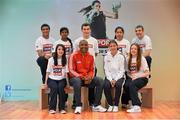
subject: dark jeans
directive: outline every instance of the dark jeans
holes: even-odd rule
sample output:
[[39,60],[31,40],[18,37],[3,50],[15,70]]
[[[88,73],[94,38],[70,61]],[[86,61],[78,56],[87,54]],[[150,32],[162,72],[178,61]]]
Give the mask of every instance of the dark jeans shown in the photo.
[[132,78],[127,79],[127,80],[124,87],[125,89],[125,96],[124,96],[126,99],[126,101],[124,101],[124,104],[128,103],[129,100],[132,100],[132,105],[136,105],[141,106],[141,103],[138,97],[138,90],[139,90],[145,86],[147,85],[148,81],[149,80],[145,77],[141,77],[143,78],[138,78],[134,80],[130,79]]
[[147,62],[149,69],[150,70],[151,70],[151,66],[152,60],[151,56],[146,56],[145,58]]
[[125,79],[123,78],[117,80],[115,86],[115,96],[114,101],[112,97],[111,90],[112,86],[110,81],[106,78],[105,77],[104,86],[104,91],[106,99],[109,105],[114,106],[112,105],[118,106],[119,105],[119,101],[121,93],[121,92],[124,82]]
[[89,85],[85,85],[84,82],[85,81],[82,81],[79,77],[75,77],[71,79],[70,78],[70,82],[69,80],[71,86],[73,86],[74,90],[74,96],[76,107],[78,106],[82,106],[81,99],[81,86],[87,86],[89,88],[95,88],[95,97],[96,95],[95,100],[93,104],[95,106],[96,106],[100,105],[101,97],[102,99],[103,85],[103,80],[99,77],[94,77],[90,84]]
[[[93,105],[93,104],[95,100],[95,88],[89,88],[88,93],[88,95],[89,105]],[[97,68],[95,66],[95,77],[97,73]]]
[[64,89],[66,85],[66,79],[59,80],[55,80],[48,78],[48,79],[47,83],[49,88],[50,88],[50,96],[49,109],[52,110],[56,110],[57,100],[57,95],[60,97],[58,98],[59,100],[58,106],[59,110],[64,110],[65,108],[65,93]]
[[131,81],[132,80],[128,77],[126,77],[125,83],[123,87],[123,91],[121,99],[121,103],[124,104],[126,104],[127,105],[130,99],[129,92],[129,86],[128,86]]
[[38,65],[40,68],[42,76],[42,82],[44,85],[45,82],[46,72],[48,61],[49,60],[44,57],[41,56],[39,57],[38,58],[36,61]]

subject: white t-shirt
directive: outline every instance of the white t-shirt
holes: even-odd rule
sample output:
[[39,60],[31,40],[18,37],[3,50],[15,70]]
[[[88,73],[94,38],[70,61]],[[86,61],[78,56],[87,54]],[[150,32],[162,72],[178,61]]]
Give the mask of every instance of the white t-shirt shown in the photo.
[[57,45],[58,44],[63,44],[65,46],[66,50],[66,55],[67,61],[72,51],[72,47],[70,42],[67,40],[68,41],[64,41],[60,39],[56,41],[53,46],[54,46],[54,48],[53,52],[54,52]]
[[110,82],[112,80],[116,80],[116,81],[124,76],[125,70],[124,64],[125,60],[123,59],[125,59],[123,55],[118,51],[118,53],[114,56],[113,57],[109,51],[104,58],[104,66],[105,74],[107,78]]
[[148,70],[149,72],[149,68],[146,60],[144,56],[142,56],[141,61],[141,66],[139,71],[137,71],[136,62],[136,57],[131,59],[133,60],[132,61],[130,67],[130,71],[129,69],[127,70],[128,72],[129,77],[131,75],[137,76],[135,77],[137,78],[141,77],[144,72]]
[[95,53],[99,53],[98,42],[94,37],[90,37],[87,39],[86,39],[82,37],[79,38],[75,40],[74,50],[79,50],[79,42],[82,40],[87,40],[89,48],[88,50],[89,52],[94,58],[95,60]]
[[61,63],[61,59],[58,59],[58,64],[56,67],[54,64],[54,60],[52,56],[48,61],[48,63],[46,72],[49,72],[50,74],[48,77],[54,80],[63,80],[61,79],[66,78],[66,74],[68,71],[68,65],[66,64],[67,65],[63,67]]
[[123,38],[123,39],[119,41],[120,40],[115,39],[116,43],[117,41],[118,46],[118,50],[126,57],[127,57],[130,51],[130,42],[127,40]]
[[132,43],[140,44],[139,45],[142,51],[143,54],[145,51],[146,50],[152,49],[152,43],[150,37],[146,35],[144,35],[144,36],[141,40],[137,37],[133,38]]
[[51,54],[53,49],[53,45],[54,39],[51,37],[48,38],[50,39],[45,39],[45,38],[41,36],[36,40],[35,44],[36,50],[41,50],[46,54]]

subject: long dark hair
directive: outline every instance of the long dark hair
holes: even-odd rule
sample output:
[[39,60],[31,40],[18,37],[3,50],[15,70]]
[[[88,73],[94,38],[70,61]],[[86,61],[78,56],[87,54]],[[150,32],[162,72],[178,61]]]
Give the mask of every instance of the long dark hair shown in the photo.
[[[123,33],[124,35],[124,28],[120,26],[119,26],[115,28],[115,33],[116,33],[118,29],[122,29],[121,30]],[[115,34],[114,38],[114,39],[118,39],[117,38]]]
[[[141,59],[142,55],[141,54],[141,50],[139,45],[135,43],[133,43],[130,48],[131,51],[131,48],[133,45],[137,47],[137,57],[136,62],[137,60],[136,65],[137,71],[139,71],[141,66]],[[132,55],[130,51],[130,54],[128,64],[128,68],[130,71],[130,68],[132,60]]]
[[[68,35],[69,33],[69,29],[67,27],[64,27],[60,28],[60,33],[64,32],[62,31],[67,31]],[[73,45],[72,41],[68,36],[67,39],[70,43],[71,45],[71,49],[72,51],[70,52],[73,52]]]
[[54,61],[54,65],[57,66],[58,64],[58,56],[57,51],[58,47],[62,47],[64,52],[64,55],[63,53],[61,63],[63,67],[65,66],[67,62],[66,55],[66,49],[64,45],[60,44],[59,43],[56,47],[53,57]]
[[84,15],[90,11],[91,9],[92,11],[92,6],[94,6],[95,2],[96,3],[102,4],[101,3],[99,0],[95,0],[91,3],[93,4],[83,8],[79,11],[78,10],[79,13],[83,12],[83,16]]

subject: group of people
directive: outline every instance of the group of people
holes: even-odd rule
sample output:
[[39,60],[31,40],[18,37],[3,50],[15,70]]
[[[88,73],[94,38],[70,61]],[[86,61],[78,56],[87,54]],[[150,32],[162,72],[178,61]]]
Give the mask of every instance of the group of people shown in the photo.
[[[65,114],[66,112],[65,108],[65,104],[67,100],[67,95],[65,92],[65,88],[69,88],[69,85],[73,87],[74,92],[73,99],[73,107],[75,108],[74,113],[76,114],[80,114],[82,110],[81,95],[81,86],[85,86],[89,88],[89,104],[92,108],[92,111],[99,112],[119,112],[118,108],[121,95],[122,106],[128,108],[126,112],[141,112],[141,102],[138,96],[138,90],[145,86],[148,82],[148,79],[150,75],[150,71],[151,59],[150,55],[152,48],[151,40],[148,36],[144,34],[144,28],[142,25],[138,25],[135,29],[136,37],[132,40],[132,44],[127,40],[123,38],[124,33],[124,29],[121,27],[117,27],[115,30],[115,38],[109,42],[108,48],[108,52],[104,58],[104,64],[105,78],[104,80],[96,75],[97,70],[95,64],[95,59],[99,52],[97,39],[91,36],[91,31],[90,24],[86,23],[81,25],[82,37],[75,40],[74,45],[69,37],[68,39],[69,29],[63,26],[60,30],[60,39],[53,44],[54,39],[49,35],[50,30],[50,26],[48,24],[44,24],[41,26],[42,36],[37,39],[35,44],[38,55],[37,62],[41,70],[42,77],[42,81],[46,88],[50,88],[49,113],[53,114],[56,113],[57,96],[59,100],[58,106],[60,113]],[[105,95],[107,102],[109,106],[107,109],[101,106],[101,101],[103,90]],[[114,98],[112,97],[111,90],[113,88],[115,88],[115,94]],[[129,106],[129,101],[132,100],[132,106]]]

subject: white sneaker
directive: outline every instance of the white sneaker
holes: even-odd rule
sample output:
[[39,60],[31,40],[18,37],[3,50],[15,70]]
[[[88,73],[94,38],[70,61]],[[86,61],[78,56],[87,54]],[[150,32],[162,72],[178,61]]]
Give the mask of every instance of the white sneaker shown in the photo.
[[95,107],[93,105],[92,111],[97,112],[106,112],[108,110],[100,105],[99,105]]
[[113,108],[113,112],[118,112],[118,106],[114,106]]
[[61,114],[65,114],[68,113],[64,110],[61,110],[60,112]]
[[55,114],[57,112],[54,110],[49,110],[50,115],[51,114]]
[[110,106],[110,104],[107,110],[107,112],[112,112],[113,110],[113,106]]
[[134,105],[136,106],[131,107],[133,108],[127,110],[127,112],[131,113],[140,112],[141,112],[141,110],[140,106]]
[[81,112],[81,107],[79,106],[80,107],[76,107],[74,113],[76,114],[80,114]]

